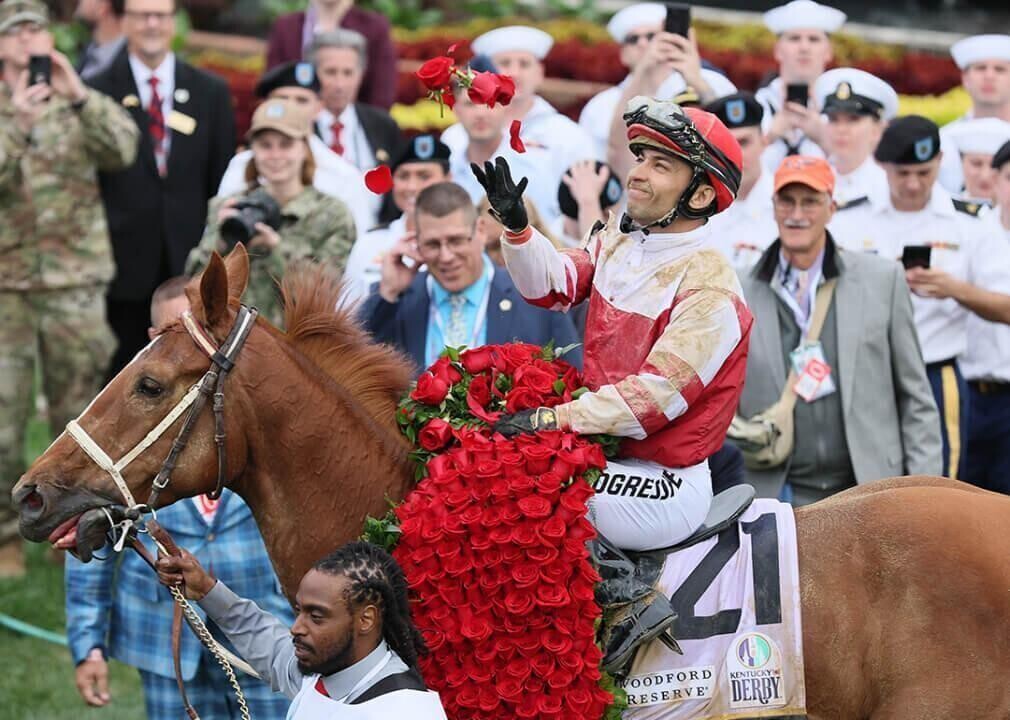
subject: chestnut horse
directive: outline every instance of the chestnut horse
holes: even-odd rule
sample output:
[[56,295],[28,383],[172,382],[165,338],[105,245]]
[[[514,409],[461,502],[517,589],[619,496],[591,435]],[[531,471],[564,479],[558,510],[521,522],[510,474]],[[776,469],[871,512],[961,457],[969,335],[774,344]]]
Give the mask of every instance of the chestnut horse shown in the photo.
[[[1010,539],[1010,499],[940,478],[898,478],[863,486],[796,513],[809,718],[819,720],[1010,719]],[[393,351],[371,344],[347,313],[333,313],[339,289],[317,271],[290,273],[285,281],[287,335],[257,321],[228,380],[226,404],[228,483],[252,508],[287,596],[291,597],[302,574],[321,555],[358,534],[365,514],[380,515],[409,489],[408,448],[397,432],[393,408],[409,381],[408,365]],[[172,324],[100,394],[79,422],[110,457],[121,457],[153,427],[209,366],[207,357],[179,324]],[[103,514],[95,508],[123,503],[112,481],[65,433],[36,461],[14,489],[24,537],[36,541],[57,541],[77,529],[77,550],[85,558],[104,541],[102,524],[85,520]],[[241,246],[224,261],[215,256],[189,293],[196,319],[221,343],[234,322],[248,275],[248,260]],[[214,489],[218,469],[209,409],[200,419],[162,500],[166,503]],[[142,502],[172,441],[167,433],[122,473],[134,496]]]

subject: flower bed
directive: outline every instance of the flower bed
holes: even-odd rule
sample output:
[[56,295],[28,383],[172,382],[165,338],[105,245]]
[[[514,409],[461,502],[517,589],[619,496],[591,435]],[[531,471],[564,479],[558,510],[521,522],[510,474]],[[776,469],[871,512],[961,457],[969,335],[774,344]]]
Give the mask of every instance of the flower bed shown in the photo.
[[600,670],[601,652],[595,642],[595,627],[602,614],[594,599],[594,584],[600,577],[589,562],[586,542],[596,534],[586,517],[592,482],[607,462],[602,443],[615,447],[613,438],[591,439],[557,431],[506,438],[490,429],[501,413],[557,405],[578,396],[582,384],[577,369],[557,357],[553,349],[518,343],[461,352],[452,349],[423,374],[398,411],[399,426],[417,448],[413,454],[421,481],[395,510],[395,520],[369,520],[365,538],[390,548],[402,566],[413,595],[412,615],[431,652],[420,663],[427,685],[438,692],[450,720],[479,720],[505,717],[544,720],[620,718],[624,698]]

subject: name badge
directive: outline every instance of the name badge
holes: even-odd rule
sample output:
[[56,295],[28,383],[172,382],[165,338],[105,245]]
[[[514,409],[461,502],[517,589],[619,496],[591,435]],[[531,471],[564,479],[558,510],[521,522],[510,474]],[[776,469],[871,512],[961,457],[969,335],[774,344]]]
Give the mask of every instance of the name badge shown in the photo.
[[790,353],[790,360],[792,367],[798,378],[794,386],[797,395],[809,403],[834,393],[837,389],[831,375],[831,367],[826,362],[821,344],[818,342],[801,345]]
[[197,122],[194,118],[173,109],[169,115],[166,122],[167,126],[174,131],[179,132],[185,135],[190,135],[196,130]]

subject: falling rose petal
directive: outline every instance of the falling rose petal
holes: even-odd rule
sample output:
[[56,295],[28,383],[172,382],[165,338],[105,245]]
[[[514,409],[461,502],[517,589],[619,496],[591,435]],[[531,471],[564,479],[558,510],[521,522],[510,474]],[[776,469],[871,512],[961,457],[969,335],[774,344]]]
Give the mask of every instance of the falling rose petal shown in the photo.
[[450,45],[446,53],[447,56],[453,56],[455,52],[460,44],[460,42],[457,42]]
[[390,168],[384,164],[366,172],[364,178],[366,187],[373,193],[379,195],[385,194],[391,190],[393,186],[392,174]]
[[477,72],[473,77],[468,92],[468,96],[473,103],[479,105],[486,105],[490,108],[494,108],[497,100],[500,86],[497,74],[489,72]]
[[513,120],[510,126],[510,145],[512,149],[518,153],[524,153],[526,149],[524,144],[520,137],[521,124],[521,120]]

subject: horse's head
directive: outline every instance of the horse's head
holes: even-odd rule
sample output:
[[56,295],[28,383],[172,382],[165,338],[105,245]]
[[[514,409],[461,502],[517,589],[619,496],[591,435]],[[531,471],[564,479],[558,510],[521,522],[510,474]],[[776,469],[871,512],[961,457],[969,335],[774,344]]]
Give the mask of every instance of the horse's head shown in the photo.
[[[20,515],[20,531],[25,538],[37,542],[48,540],[60,547],[74,550],[85,561],[104,544],[110,518],[105,511],[120,512],[127,503],[111,472],[98,464],[102,454],[116,464],[137,448],[159,426],[210,368],[210,358],[180,321],[168,326],[108,384],[76,421],[84,433],[64,431],[20,479],[13,491],[13,501]],[[238,302],[248,280],[249,262],[241,244],[224,260],[215,254],[201,277],[187,288],[193,319],[215,345],[221,346],[236,321]],[[218,466],[213,413],[210,400],[197,418],[168,485],[158,498],[159,507],[177,499],[211,491],[216,486]],[[185,418],[185,412],[120,471],[121,477],[138,503],[147,502],[153,482],[169,452]],[[246,444],[238,421],[243,397],[232,390],[237,383],[229,381],[225,416],[229,480],[241,472],[246,462]],[[86,451],[89,437],[95,446]]]

